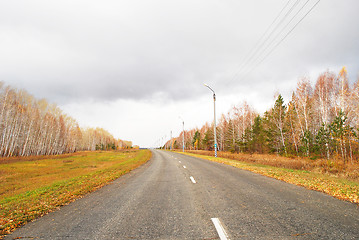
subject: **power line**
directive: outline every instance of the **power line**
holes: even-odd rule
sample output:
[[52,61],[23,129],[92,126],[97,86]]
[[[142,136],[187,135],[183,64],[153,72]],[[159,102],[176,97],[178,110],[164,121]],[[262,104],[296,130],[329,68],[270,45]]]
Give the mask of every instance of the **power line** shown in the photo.
[[[241,73],[245,72],[253,61],[253,58],[258,55],[258,53],[272,36],[276,31],[292,12],[297,5],[298,5],[301,0],[296,0],[290,8],[280,20],[268,35],[261,43],[256,49],[252,55],[244,62],[244,66],[240,69],[239,73]],[[280,16],[283,11],[288,5],[291,0],[285,4],[285,5],[278,16]],[[279,17],[275,18],[278,19],[278,18]]]
[[287,38],[289,34],[293,32],[293,31],[304,19],[317,5],[321,0],[318,0],[309,10],[300,20],[296,23],[284,37],[275,45],[274,46],[261,60],[261,61],[254,66],[251,70],[247,72],[245,76],[246,76],[257,67],[262,63],[264,62],[264,61],[277,47]]
[[[275,19],[267,29],[255,46],[250,52],[251,53],[257,47],[255,51],[250,57],[246,57],[247,61],[245,61],[241,64],[242,68],[238,70],[231,80],[232,81],[240,74],[246,76],[262,63],[294,30],[304,19],[317,5],[321,1],[319,0],[308,10],[300,20],[296,22],[292,28],[286,33],[284,37],[279,40],[273,47],[271,47],[284,31],[292,22],[302,11],[309,2],[311,0],[307,0],[294,15],[278,33],[272,38],[272,36],[276,31],[293,11],[297,6],[301,0],[297,0],[290,8],[266,38],[262,43],[261,41],[269,30],[278,19],[286,7],[287,7],[291,0],[289,0],[282,9]],[[255,66],[251,68],[250,67],[253,63]],[[258,42],[261,42],[260,46],[258,47]],[[267,52],[267,53],[263,58],[262,56]],[[273,39],[268,43],[267,42],[271,39]],[[269,52],[266,51],[270,48]]]
[[256,43],[246,55],[241,63],[237,68],[238,69],[239,69],[234,75],[232,79],[230,80],[234,80],[234,79],[239,72],[239,71],[245,63],[247,60],[247,59],[251,57],[253,50],[255,50],[261,42],[262,40],[266,35],[273,25],[278,19],[284,10],[288,5],[291,1],[292,0],[288,0],[286,4],[283,7],[279,13],[269,26]]
[[308,3],[311,0],[307,0],[302,6],[294,15],[287,23],[276,35],[264,48],[257,56],[252,62],[255,63],[270,47],[278,38],[291,23],[298,15]]

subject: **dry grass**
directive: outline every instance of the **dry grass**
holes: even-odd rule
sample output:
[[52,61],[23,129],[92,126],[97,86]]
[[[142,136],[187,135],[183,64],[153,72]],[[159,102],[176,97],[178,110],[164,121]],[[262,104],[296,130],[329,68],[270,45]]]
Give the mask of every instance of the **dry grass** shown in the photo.
[[[345,175],[346,177],[338,176],[341,174],[335,174],[321,173],[321,171],[317,171],[318,165],[320,168],[320,164],[312,166],[306,162],[309,160],[302,159],[299,163],[295,163],[296,159],[291,159],[269,155],[253,155],[246,158],[246,154],[231,154],[221,152],[217,158],[213,157],[213,152],[205,151],[187,151],[185,154],[198,157],[212,161],[222,163],[270,177],[278,179],[286,182],[305,187],[309,189],[319,191],[335,197],[339,199],[348,201],[359,204],[359,181],[356,179],[352,179]],[[311,167],[314,171],[307,170]],[[232,158],[228,158],[229,155]]]
[[[345,164],[341,161],[330,161],[323,159],[312,160],[307,158],[300,158],[296,157],[291,158],[269,154],[250,154],[238,153],[222,152],[218,152],[218,156],[229,159],[237,160],[243,162],[260,164],[265,165],[282,168],[311,171],[321,173],[325,173],[327,174],[345,178],[351,180],[359,180],[359,164],[349,163]],[[207,151],[199,150],[197,151],[187,151],[187,152],[209,156],[213,156],[213,151]]]
[[[89,153],[93,153],[94,151],[81,151],[82,152],[68,153],[57,155],[47,155],[31,156],[27,156],[23,157],[19,156],[7,157],[0,157],[0,164],[13,163],[20,161],[22,162],[25,161],[36,161],[44,159],[59,159],[71,157],[76,156],[85,156]],[[117,150],[113,152],[122,152],[126,153],[129,152],[133,151],[131,152],[137,151],[133,149],[125,149],[121,150]],[[96,152],[107,152],[105,151],[95,151]]]
[[3,161],[0,165],[0,179],[1,183],[0,190],[0,235],[7,234],[16,228],[63,205],[65,205],[79,198],[85,194],[91,192],[148,161],[151,156],[151,152],[147,150],[139,151],[113,152],[82,152],[60,156],[40,157],[37,161],[34,157],[18,158],[14,158]]

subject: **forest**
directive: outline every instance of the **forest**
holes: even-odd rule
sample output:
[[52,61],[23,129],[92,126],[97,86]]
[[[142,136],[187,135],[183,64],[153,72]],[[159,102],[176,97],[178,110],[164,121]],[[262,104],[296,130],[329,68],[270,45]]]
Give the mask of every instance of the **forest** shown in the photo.
[[38,100],[24,90],[18,90],[6,85],[0,81],[0,157],[40,155],[51,155],[67,153],[72,153],[78,151],[89,151],[115,149],[127,147],[125,142],[115,138],[108,132],[101,128],[80,128],[76,120],[62,112],[60,108],[53,104],[48,103],[45,99]]
[[[249,153],[271,153],[291,157],[307,157],[313,159],[319,158],[340,160],[345,163],[359,161],[359,78],[354,84],[349,84],[348,74],[344,66],[338,74],[328,71],[321,73],[313,86],[310,79],[305,77],[299,79],[296,88],[292,93],[290,101],[286,103],[281,94],[276,94],[274,105],[263,114],[259,114],[246,102],[238,106],[234,106],[228,113],[221,115],[216,127],[218,150],[221,151]],[[213,123],[206,123],[202,128],[191,129],[183,132],[179,136],[168,141],[163,147],[181,149],[183,133],[185,141],[185,149],[192,150],[214,150]]]

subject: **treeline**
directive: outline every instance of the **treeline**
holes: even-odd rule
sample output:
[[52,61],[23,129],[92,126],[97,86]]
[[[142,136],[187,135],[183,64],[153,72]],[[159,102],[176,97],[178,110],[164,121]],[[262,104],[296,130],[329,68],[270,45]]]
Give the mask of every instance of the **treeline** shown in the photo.
[[[282,96],[278,94],[272,108],[260,115],[246,103],[241,106],[234,106],[227,115],[222,115],[216,128],[217,136],[218,150],[225,151],[251,153],[274,153],[287,156],[303,156],[313,158],[339,159],[345,162],[359,161],[359,78],[353,85],[349,84],[346,70],[344,67],[338,75],[328,71],[320,74],[313,87],[308,78],[303,78],[298,81],[297,86],[290,100],[286,105]],[[185,131],[185,149],[213,150],[213,125],[206,123],[202,128]],[[182,132],[179,137],[171,140],[166,143],[165,147],[169,148],[172,143],[174,148],[182,148]]]
[[101,150],[116,149],[124,146],[124,142],[116,139],[108,132],[101,128],[90,128],[84,129],[80,128],[76,120],[65,114],[54,104],[50,104],[44,99],[38,100],[23,90],[17,90],[0,82],[0,156],[4,157],[17,156],[42,155],[52,155],[57,154],[70,153],[81,150]]

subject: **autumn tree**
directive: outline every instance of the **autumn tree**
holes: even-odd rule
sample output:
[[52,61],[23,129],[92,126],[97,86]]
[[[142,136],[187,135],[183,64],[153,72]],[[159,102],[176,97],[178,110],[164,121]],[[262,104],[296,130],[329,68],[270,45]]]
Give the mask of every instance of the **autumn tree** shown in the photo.
[[105,150],[114,149],[116,140],[112,135],[103,129],[81,129],[76,121],[70,117],[65,115],[55,104],[49,104],[45,99],[37,100],[25,91],[21,90],[16,90],[0,82],[0,156],[7,156],[51,155],[84,150],[96,150],[96,145]]
[[[293,94],[291,103],[290,104],[289,111],[295,113],[296,117],[296,121],[294,121],[294,116],[290,115],[290,121],[296,122],[300,130],[300,142],[296,141],[303,144],[300,144],[304,151],[306,156],[309,156],[310,152],[310,143],[312,140],[311,127],[312,108],[313,90],[311,86],[310,81],[306,78],[301,78],[298,83],[296,90]],[[296,127],[295,129],[292,129],[293,134],[295,134]],[[293,135],[293,141],[296,136]],[[291,123],[291,129],[293,126]]]
[[[313,88],[308,77],[300,78],[288,104],[285,104],[282,96],[278,94],[273,107],[260,116],[245,102],[241,105],[232,107],[227,115],[222,114],[217,124],[217,141],[219,149],[224,151],[257,152],[274,152],[278,154],[293,155],[311,157],[321,157],[329,159],[343,159],[344,163],[353,162],[359,158],[359,78],[351,87],[346,69],[342,68],[338,75],[328,71],[320,74],[315,83]],[[196,135],[196,131],[200,132],[201,139],[195,149],[213,150],[213,127],[206,123],[200,130],[196,129],[188,131],[187,146],[193,147],[193,136]]]
[[278,153],[282,153],[283,151],[286,155],[287,153],[285,141],[285,132],[286,134],[285,124],[284,120],[285,120],[287,106],[284,104],[284,100],[283,97],[279,94],[276,100],[273,108],[267,113],[266,119],[268,130],[267,128],[268,138],[269,136],[274,143],[275,141],[276,151]]
[[[316,83],[314,93],[315,111],[317,119],[316,124],[318,124],[318,128],[323,128],[322,132],[324,133],[327,132],[327,129],[334,115],[333,110],[333,104],[332,99],[334,99],[335,94],[334,96],[335,75],[329,72],[324,72],[326,73],[321,74],[318,79]],[[323,139],[329,135],[325,134],[320,136],[321,142],[323,142],[325,146],[326,150],[326,156],[329,160],[330,157],[329,138]]]
[[192,143],[192,147],[193,145],[194,149],[198,150],[200,148],[199,144],[200,144],[201,137],[200,139],[200,132],[197,130],[194,135],[193,138]]

